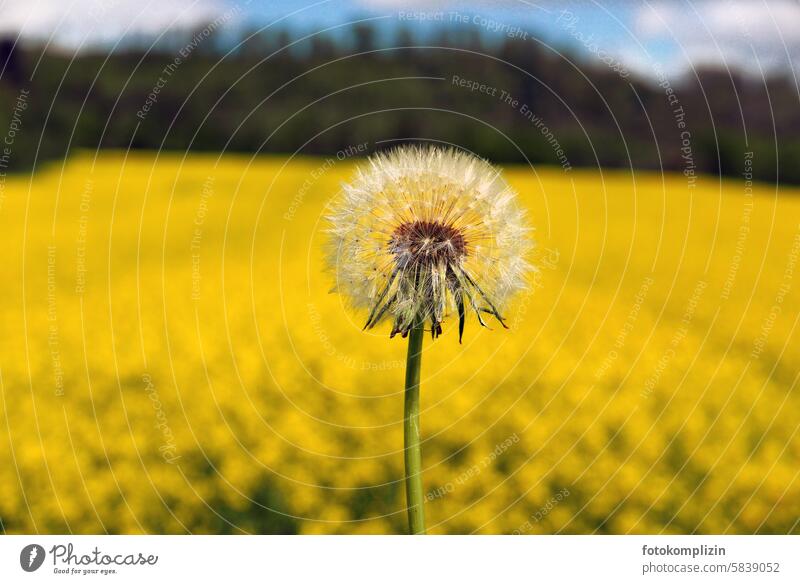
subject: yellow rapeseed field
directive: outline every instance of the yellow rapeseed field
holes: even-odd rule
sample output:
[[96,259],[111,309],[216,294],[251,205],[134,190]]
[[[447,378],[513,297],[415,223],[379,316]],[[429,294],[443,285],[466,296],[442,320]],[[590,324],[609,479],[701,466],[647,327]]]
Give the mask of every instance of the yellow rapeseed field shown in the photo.
[[[28,176],[8,177],[0,186],[0,224],[3,254],[0,294],[0,519],[5,532],[141,533],[403,533],[406,528],[403,483],[402,390],[406,343],[384,328],[363,333],[364,316],[348,312],[323,267],[324,207],[353,169],[353,160],[140,153],[84,153]],[[452,319],[435,343],[426,338],[422,377],[423,458],[429,527],[432,533],[800,533],[800,396],[797,391],[800,356],[800,191],[708,177],[693,184],[681,175],[510,167],[504,170],[536,225],[538,271],[529,290],[506,313],[512,330],[481,330],[472,322],[460,347]]]

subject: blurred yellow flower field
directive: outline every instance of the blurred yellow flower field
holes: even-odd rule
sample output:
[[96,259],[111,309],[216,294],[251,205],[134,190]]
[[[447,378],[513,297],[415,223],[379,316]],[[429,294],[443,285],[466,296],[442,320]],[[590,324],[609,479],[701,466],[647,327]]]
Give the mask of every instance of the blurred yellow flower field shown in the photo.
[[[389,326],[362,333],[364,316],[348,312],[323,269],[324,208],[353,170],[352,160],[139,153],[85,154],[0,183],[0,224],[3,240],[0,354],[0,518],[4,532],[141,533],[404,533],[406,526],[403,486],[402,392],[406,342],[388,338]],[[504,174],[520,194],[536,231],[536,277],[506,315],[512,330],[470,328],[462,346],[452,318],[437,341],[425,340],[422,379],[423,462],[431,533],[798,533],[800,512],[800,397],[798,388],[800,289],[800,191],[702,177],[695,183],[680,175],[508,167]]]

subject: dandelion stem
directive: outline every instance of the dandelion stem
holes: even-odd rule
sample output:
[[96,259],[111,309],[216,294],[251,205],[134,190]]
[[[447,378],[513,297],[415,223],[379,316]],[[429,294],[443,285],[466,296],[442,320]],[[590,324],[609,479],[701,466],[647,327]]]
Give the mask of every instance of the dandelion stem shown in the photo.
[[420,318],[416,318],[409,335],[405,388],[404,411],[405,478],[406,486],[406,494],[409,529],[410,534],[424,534],[425,530],[420,435],[419,412],[419,391],[422,349],[424,330],[424,321]]

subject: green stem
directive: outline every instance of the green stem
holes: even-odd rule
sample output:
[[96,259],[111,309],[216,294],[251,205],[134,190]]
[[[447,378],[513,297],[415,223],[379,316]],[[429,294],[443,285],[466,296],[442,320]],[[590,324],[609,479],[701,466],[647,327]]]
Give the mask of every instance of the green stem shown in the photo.
[[424,321],[416,320],[409,334],[409,339],[405,385],[404,420],[405,468],[406,493],[409,530],[411,534],[425,534],[425,528],[420,437],[419,410],[419,392],[421,361],[424,329]]

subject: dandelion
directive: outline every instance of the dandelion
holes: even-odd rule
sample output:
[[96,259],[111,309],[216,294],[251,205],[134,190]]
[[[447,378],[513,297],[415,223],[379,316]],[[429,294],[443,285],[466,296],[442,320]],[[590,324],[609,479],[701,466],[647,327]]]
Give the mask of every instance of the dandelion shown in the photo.
[[411,533],[424,533],[424,521],[419,428],[419,387],[422,341],[426,323],[433,338],[440,336],[445,318],[457,314],[460,343],[469,313],[482,327],[493,320],[508,329],[502,312],[511,296],[524,287],[529,266],[525,258],[531,245],[523,211],[516,205],[516,194],[489,163],[461,151],[427,146],[403,147],[372,157],[356,174],[333,205],[329,218],[330,243],[329,262],[336,275],[336,288],[355,309],[367,313],[364,329],[371,329],[385,321],[392,321],[390,336],[409,337],[406,379],[404,431],[405,437],[406,489]]

